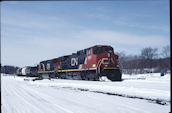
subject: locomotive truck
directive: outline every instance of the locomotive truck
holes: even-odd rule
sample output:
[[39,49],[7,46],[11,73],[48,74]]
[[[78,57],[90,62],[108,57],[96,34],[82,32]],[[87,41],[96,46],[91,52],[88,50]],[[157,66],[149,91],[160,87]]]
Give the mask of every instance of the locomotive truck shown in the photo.
[[49,60],[41,61],[38,66],[38,71],[39,77],[44,78],[51,78],[56,77],[62,79],[67,79],[86,80],[90,80],[95,81],[99,80],[102,76],[105,76],[112,81],[121,81],[121,78],[122,74],[119,67],[118,62],[118,55],[115,54],[113,49],[111,46],[103,45],[97,45],[81,50],[74,53],[73,54],[60,57]]

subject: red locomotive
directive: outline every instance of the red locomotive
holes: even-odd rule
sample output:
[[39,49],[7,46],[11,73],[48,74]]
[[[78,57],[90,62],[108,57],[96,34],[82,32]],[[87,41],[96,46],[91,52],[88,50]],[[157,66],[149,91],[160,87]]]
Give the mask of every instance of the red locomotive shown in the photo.
[[112,47],[111,46],[103,45],[95,45],[95,46],[85,49],[78,51],[76,52],[78,53],[74,53],[71,55],[64,56],[57,58],[40,62],[38,69],[39,76],[44,78],[45,77],[57,77],[63,79],[69,79],[88,80],[99,80],[100,77],[105,76],[112,81],[120,81],[121,79],[121,72],[119,68],[118,61],[118,57],[114,52]]

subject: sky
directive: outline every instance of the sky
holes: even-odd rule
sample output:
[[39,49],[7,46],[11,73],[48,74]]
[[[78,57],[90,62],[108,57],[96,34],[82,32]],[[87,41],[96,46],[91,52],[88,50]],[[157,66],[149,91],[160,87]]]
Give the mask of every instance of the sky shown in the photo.
[[5,1],[1,2],[1,65],[13,65],[22,67],[25,66],[33,66],[37,65],[41,61],[59,57],[65,55],[69,55],[83,49],[96,45],[109,45],[113,47],[115,52],[124,52],[129,55],[137,55],[141,53],[141,49],[148,47],[156,48],[160,51],[165,46],[170,45],[170,17],[169,0],[133,0],[129,1],[125,0],[116,0],[112,1]]

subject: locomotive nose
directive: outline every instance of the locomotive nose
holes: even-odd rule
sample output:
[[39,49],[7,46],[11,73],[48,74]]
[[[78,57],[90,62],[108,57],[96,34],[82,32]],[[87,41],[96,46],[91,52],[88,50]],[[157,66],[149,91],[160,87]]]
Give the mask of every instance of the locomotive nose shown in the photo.
[[107,52],[106,52],[104,57],[102,59],[102,64],[105,64],[106,68],[110,63],[111,57],[111,53]]
[[109,64],[109,59],[107,58],[102,58],[102,64],[107,64],[105,65]]

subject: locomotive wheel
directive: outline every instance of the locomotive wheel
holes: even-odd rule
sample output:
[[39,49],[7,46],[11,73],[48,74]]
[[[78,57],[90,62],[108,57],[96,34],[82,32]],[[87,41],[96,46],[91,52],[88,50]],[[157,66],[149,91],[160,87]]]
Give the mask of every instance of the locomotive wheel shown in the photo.
[[98,75],[94,72],[87,72],[86,76],[86,80],[96,81],[100,80],[99,79]]

